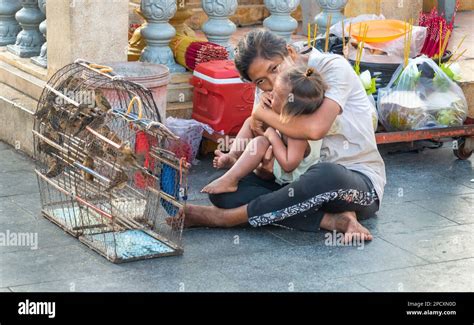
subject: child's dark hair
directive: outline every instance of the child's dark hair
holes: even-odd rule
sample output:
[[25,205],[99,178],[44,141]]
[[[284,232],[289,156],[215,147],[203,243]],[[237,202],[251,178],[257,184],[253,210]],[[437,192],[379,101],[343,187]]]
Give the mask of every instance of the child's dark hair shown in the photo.
[[289,87],[290,91],[288,98],[282,109],[280,116],[281,123],[287,123],[293,117],[306,114],[311,114],[317,110],[321,105],[324,99],[325,92],[328,88],[321,75],[314,69],[301,66],[291,68],[286,71],[282,72],[281,81]]
[[283,38],[272,32],[264,29],[259,29],[248,32],[238,43],[235,53],[234,62],[243,80],[248,81],[252,81],[248,75],[248,70],[254,59],[259,57],[270,60],[276,57],[285,58],[289,54],[286,41]]

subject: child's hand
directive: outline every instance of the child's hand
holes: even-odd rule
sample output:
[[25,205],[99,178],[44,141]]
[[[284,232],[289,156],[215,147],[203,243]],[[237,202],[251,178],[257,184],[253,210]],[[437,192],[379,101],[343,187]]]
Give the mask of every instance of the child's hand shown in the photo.
[[275,136],[278,137],[279,137],[278,133],[276,132],[274,128],[270,127],[268,127],[264,133],[264,135],[270,142],[271,143]]
[[273,98],[272,92],[264,92],[261,94],[260,101],[263,107],[267,109],[271,109],[272,108],[272,104]]

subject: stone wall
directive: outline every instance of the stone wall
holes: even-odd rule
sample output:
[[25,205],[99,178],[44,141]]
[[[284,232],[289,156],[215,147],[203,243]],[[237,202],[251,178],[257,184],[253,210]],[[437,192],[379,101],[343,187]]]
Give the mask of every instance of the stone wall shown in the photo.
[[392,19],[409,20],[410,18],[414,18],[416,22],[420,12],[423,8],[423,0],[404,0],[400,1],[390,0],[349,0],[345,8],[344,14],[351,17],[360,15],[361,14],[383,14],[388,19]]

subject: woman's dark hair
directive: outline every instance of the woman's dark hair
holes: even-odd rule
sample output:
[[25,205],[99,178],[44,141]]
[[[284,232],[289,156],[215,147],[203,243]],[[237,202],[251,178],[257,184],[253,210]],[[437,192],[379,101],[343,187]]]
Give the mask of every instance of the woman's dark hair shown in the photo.
[[302,66],[297,66],[289,69],[281,74],[281,81],[289,87],[290,91],[288,98],[282,109],[280,116],[280,120],[284,123],[286,123],[293,117],[306,114],[311,114],[317,110],[321,105],[324,99],[324,94],[328,87],[320,73],[318,73],[315,69]]
[[236,49],[234,61],[242,79],[246,81],[252,81],[248,75],[248,70],[254,59],[259,57],[270,60],[276,57],[285,58],[289,54],[286,41],[283,38],[272,32],[264,29],[259,29],[248,32],[239,42]]

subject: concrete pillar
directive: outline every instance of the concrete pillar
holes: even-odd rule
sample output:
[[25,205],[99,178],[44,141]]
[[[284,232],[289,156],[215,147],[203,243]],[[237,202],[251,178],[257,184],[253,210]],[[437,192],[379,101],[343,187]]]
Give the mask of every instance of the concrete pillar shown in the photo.
[[39,29],[39,24],[45,19],[45,15],[38,9],[38,0],[20,0],[21,4],[23,8],[16,13],[15,17],[23,29],[17,36],[15,44],[6,46],[9,51],[22,58],[27,58],[41,54],[40,53],[41,47],[45,40]]
[[318,33],[326,33],[326,26],[330,15],[331,17],[331,26],[339,22],[344,19],[344,15],[341,13],[346,5],[348,0],[318,0],[320,6],[322,10],[322,12],[316,16],[315,21],[318,25]]
[[209,18],[207,22],[202,27],[203,32],[205,33],[209,41],[224,46],[227,50],[231,59],[234,55],[234,49],[229,42],[229,39],[236,30],[236,25],[228,18],[235,14],[238,5],[237,0],[202,0],[202,8]]
[[167,65],[171,73],[184,72],[185,68],[175,62],[173,54],[169,46],[169,41],[177,34],[173,26],[169,24],[169,20],[174,16],[177,10],[176,0],[142,0],[140,9],[147,22],[145,26],[141,31],[142,36],[146,39],[147,45],[143,51],[140,58],[140,62],[146,62]]
[[48,75],[52,75],[57,70],[79,58],[98,63],[127,61],[128,41],[128,10],[129,0],[48,0],[46,5],[48,17],[48,31],[47,35],[48,45]]
[[[317,0],[301,0],[302,22],[302,34],[306,36],[307,36],[307,25],[309,22],[312,26],[315,22],[315,19],[316,15],[320,13],[321,11],[319,4]],[[313,30],[310,32],[313,33]]]
[[16,12],[22,8],[21,4],[19,0],[0,0],[0,46],[3,46],[15,43],[17,35],[20,32],[21,28],[15,17]]
[[300,0],[265,0],[264,2],[266,7],[272,15],[264,20],[263,25],[270,30],[286,39],[288,43],[291,41],[291,36],[298,26],[297,22],[292,16],[291,18],[291,13],[298,7]]
[[[45,41],[41,48],[40,55],[36,57],[30,58],[33,63],[38,65],[44,68],[47,68],[47,42]],[[44,36],[46,40],[47,30],[47,21],[46,19],[40,24],[39,29],[40,31]],[[46,14],[46,0],[39,0],[38,4],[41,11],[45,16]]]

